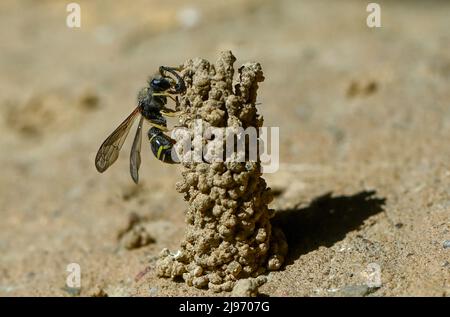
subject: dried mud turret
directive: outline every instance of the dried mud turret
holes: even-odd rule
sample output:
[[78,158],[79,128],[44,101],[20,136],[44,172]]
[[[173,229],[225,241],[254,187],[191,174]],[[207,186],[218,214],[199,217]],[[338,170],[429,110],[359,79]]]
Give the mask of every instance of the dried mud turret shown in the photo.
[[[193,139],[193,147],[186,150],[178,149],[184,170],[182,174],[183,180],[177,184],[177,189],[189,204],[186,214],[187,228],[185,239],[181,244],[180,250],[173,254],[166,249],[162,252],[157,265],[158,275],[172,278],[181,277],[187,284],[200,288],[208,288],[214,291],[230,291],[238,279],[258,276],[269,270],[279,269],[287,252],[287,245],[282,231],[272,227],[270,221],[274,211],[267,207],[273,197],[262,176],[259,159],[245,162],[191,162],[195,145],[208,145],[208,150],[204,156],[205,160],[224,147],[222,138],[206,139],[194,134],[200,129],[204,131],[211,127],[230,130],[251,127],[262,127],[263,120],[255,107],[258,83],[264,80],[262,69],[259,63],[247,63],[239,68],[236,80],[233,83],[235,57],[229,51],[222,52],[215,65],[199,58],[186,61],[182,73],[188,91],[180,98],[181,124],[189,130]],[[245,155],[241,153],[234,156]]]

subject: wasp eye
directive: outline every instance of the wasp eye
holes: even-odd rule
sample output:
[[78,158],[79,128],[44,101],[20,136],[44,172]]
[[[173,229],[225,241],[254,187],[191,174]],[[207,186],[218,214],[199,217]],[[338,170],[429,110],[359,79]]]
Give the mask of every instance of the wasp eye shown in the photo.
[[150,84],[153,89],[159,91],[161,91],[169,89],[171,86],[169,81],[164,78],[155,78],[151,80]]

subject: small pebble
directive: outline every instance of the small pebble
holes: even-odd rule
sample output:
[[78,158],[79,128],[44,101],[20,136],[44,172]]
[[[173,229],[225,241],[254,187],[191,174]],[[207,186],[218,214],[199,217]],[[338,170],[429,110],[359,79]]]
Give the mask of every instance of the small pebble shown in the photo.
[[258,290],[260,286],[267,282],[267,278],[264,276],[259,276],[258,278],[254,278],[242,279],[236,282],[234,287],[232,291],[232,295],[230,296],[237,297],[256,297],[258,294]]

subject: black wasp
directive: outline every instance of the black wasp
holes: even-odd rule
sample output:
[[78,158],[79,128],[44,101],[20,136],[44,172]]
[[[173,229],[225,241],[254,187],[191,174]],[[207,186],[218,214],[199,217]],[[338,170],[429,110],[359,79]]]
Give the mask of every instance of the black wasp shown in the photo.
[[[171,95],[184,93],[186,89],[184,81],[177,72],[180,68],[161,66],[159,69],[159,74],[149,79],[148,86],[142,89],[138,95],[138,106],[133,111],[102,144],[99,149],[95,159],[95,163],[97,170],[101,173],[111,166],[117,159],[123,144],[135,120],[139,113],[141,115],[139,123],[133,143],[130,155],[130,173],[134,182],[137,183],[139,178],[138,172],[141,161],[140,157],[143,119],[145,118],[153,127],[149,129],[148,136],[151,148],[154,155],[160,160],[167,163],[175,163],[171,155],[173,145],[176,142],[163,132],[168,131],[165,116],[175,116],[179,113],[166,107],[168,97],[178,103],[178,98],[175,98]],[[173,75],[175,79],[167,75],[169,73]]]

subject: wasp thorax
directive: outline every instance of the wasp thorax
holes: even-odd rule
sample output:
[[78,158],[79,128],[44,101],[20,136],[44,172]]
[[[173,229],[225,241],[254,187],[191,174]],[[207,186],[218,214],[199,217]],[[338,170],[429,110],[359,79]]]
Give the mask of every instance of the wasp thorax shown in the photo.
[[150,96],[151,99],[151,95],[149,96],[149,91],[148,87],[143,87],[145,88],[140,89],[137,96],[138,104],[141,104],[144,103],[147,99],[148,101]]

